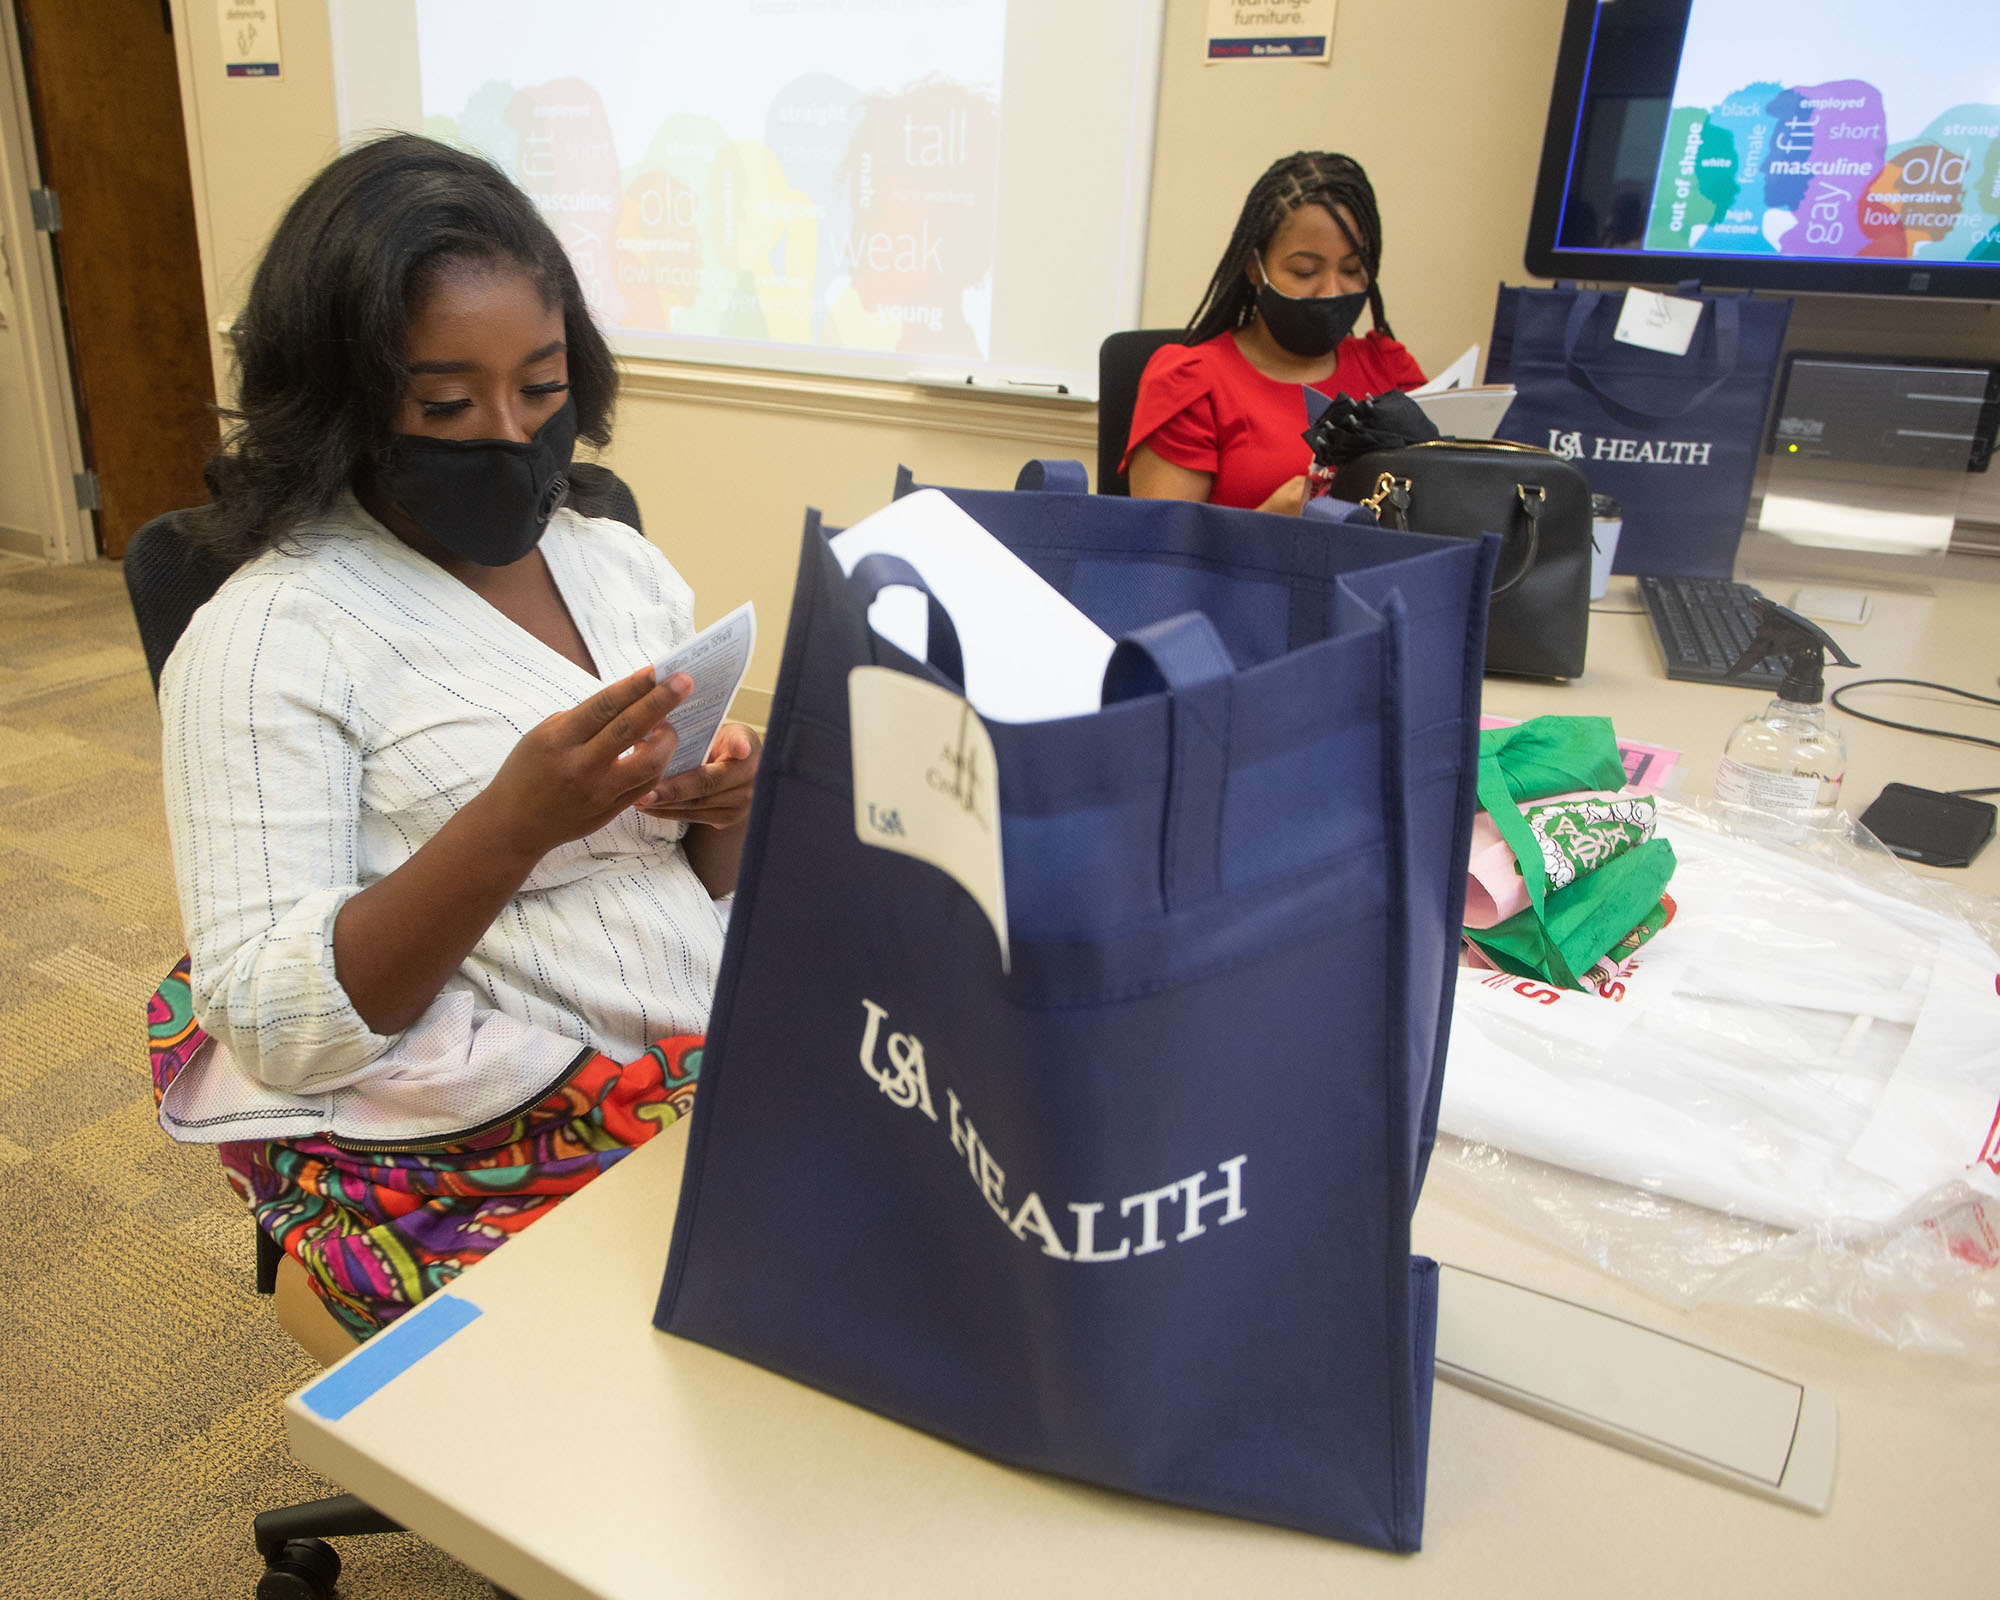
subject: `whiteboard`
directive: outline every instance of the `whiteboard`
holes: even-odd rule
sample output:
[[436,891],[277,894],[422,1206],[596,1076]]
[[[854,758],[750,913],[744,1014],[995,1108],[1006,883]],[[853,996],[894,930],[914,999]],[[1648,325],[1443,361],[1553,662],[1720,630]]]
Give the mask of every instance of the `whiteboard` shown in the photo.
[[599,324],[619,354],[902,381],[950,381],[1093,396],[1100,339],[1137,321],[1159,68],[1163,0],[330,0],[336,95],[343,144],[389,129],[419,130],[486,154],[529,193],[566,246]]

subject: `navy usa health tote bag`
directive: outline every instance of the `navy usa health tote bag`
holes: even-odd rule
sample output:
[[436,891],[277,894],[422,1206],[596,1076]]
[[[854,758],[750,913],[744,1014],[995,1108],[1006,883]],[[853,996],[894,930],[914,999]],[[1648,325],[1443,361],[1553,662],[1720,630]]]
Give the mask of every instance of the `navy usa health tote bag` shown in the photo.
[[1499,290],[1486,381],[1515,383],[1518,393],[1496,436],[1549,449],[1581,468],[1593,492],[1618,499],[1624,513],[1614,570],[1622,573],[1730,577],[1762,447],[1764,424],[1791,309],[1790,300],[1678,293],[1704,303],[1687,355],[1675,356],[1615,340],[1623,294],[1561,286],[1548,289],[1503,287]]
[[942,870],[858,841],[851,773],[848,673],[875,664],[956,687],[957,643],[933,601],[927,662],[908,657],[869,629],[873,593],[918,572],[877,556],[846,577],[811,512],[696,1104],[659,1325],[1004,1461],[1180,1503],[1405,1552],[1420,1544],[1433,1362],[1435,1264],[1411,1255],[1409,1227],[1435,1128],[1471,823],[1484,623],[1495,545],[1187,504],[1061,492],[947,492],[1120,642],[1097,714],[1032,724],[988,723],[997,761],[1011,968],[974,899]]

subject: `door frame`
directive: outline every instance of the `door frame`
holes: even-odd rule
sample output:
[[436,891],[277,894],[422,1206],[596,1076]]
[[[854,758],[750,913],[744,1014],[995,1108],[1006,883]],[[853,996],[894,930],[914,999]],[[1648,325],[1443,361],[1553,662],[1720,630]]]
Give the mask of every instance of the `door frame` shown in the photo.
[[48,235],[35,228],[29,193],[41,184],[15,0],[0,0],[0,177],[0,199],[17,279],[15,286],[21,337],[29,368],[30,424],[34,430],[45,511],[44,556],[52,565],[72,564],[96,559],[100,547],[93,513],[77,505],[77,477],[86,470],[54,257]]

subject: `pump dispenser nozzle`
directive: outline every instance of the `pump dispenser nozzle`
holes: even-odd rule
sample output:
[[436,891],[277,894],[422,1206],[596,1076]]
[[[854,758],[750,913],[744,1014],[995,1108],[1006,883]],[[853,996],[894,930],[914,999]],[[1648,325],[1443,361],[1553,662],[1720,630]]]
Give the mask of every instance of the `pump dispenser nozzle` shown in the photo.
[[1837,816],[1838,795],[1845,768],[1845,744],[1823,710],[1823,669],[1828,653],[1841,665],[1857,666],[1831,637],[1811,621],[1759,594],[1753,594],[1750,603],[1759,623],[1754,636],[1728,674],[1734,678],[1768,657],[1783,660],[1786,676],[1776,698],[1739,725],[1728,741],[1715,778],[1715,796],[1720,801],[1810,821],[1827,821]]
[[1858,666],[1823,629],[1799,614],[1757,593],[1749,601],[1760,625],[1748,646],[1727,673],[1737,678],[1767,658],[1780,658],[1787,671],[1778,699],[1796,704],[1818,704],[1823,698],[1823,670],[1828,652],[1842,666]]

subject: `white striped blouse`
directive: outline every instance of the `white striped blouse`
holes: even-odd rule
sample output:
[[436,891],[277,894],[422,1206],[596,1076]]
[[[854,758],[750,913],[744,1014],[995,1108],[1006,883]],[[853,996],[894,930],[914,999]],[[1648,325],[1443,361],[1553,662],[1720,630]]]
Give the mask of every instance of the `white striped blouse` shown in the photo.
[[328,1130],[358,1137],[435,1137],[473,1127],[535,1098],[587,1044],[624,1061],[665,1035],[705,1031],[721,951],[721,921],[678,844],[684,828],[628,810],[599,831],[546,855],[419,1022],[396,1037],[371,1032],[335,976],[331,929],[344,901],[400,866],[492,778],[523,732],[692,636],[692,592],[659,551],[624,525],[558,512],[540,549],[603,678],[595,679],[383,529],[349,497],[324,520],[247,563],[194,618],[162,674],[163,764],[171,845],[192,966],[193,1011],[217,1045],[189,1067],[161,1112],[170,1133],[204,1141]]

